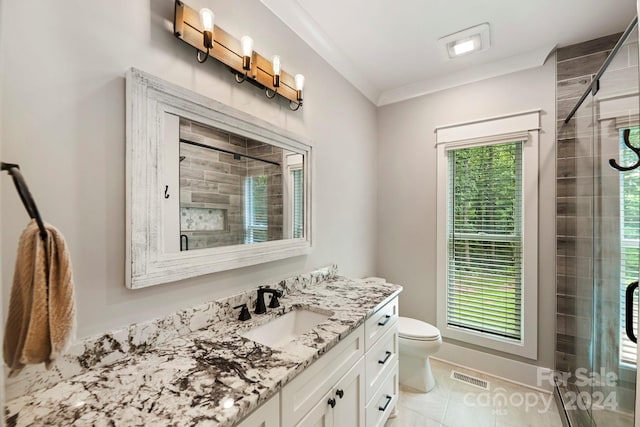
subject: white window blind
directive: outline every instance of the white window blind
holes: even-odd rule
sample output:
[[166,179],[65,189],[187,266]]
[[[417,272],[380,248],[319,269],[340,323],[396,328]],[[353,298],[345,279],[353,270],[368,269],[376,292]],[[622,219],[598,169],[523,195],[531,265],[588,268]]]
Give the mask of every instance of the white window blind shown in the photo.
[[267,175],[257,175],[251,176],[245,178],[244,187],[244,215],[245,237],[245,243],[253,243],[264,242],[268,240],[268,198]]
[[448,171],[447,208],[447,232],[446,317],[448,326],[518,341],[522,340],[523,250],[523,141],[510,142],[470,147],[453,147],[447,150]]
[[[640,252],[640,195],[638,191],[640,187],[640,170],[635,170],[620,173],[620,213],[621,249],[620,253],[621,259],[620,284],[620,314],[620,361],[629,364],[636,365],[637,345],[627,337],[625,329],[625,291],[629,283],[638,280]],[[620,129],[620,157],[622,165],[629,165],[634,163],[637,159],[634,153],[624,145],[623,136],[624,129]],[[630,141],[634,146],[638,146],[640,129],[636,126],[630,128]],[[633,304],[633,311],[634,325],[638,325],[638,297],[636,293]]]
[[303,168],[292,169],[291,173],[293,190],[292,217],[293,218],[292,225],[293,229],[292,232],[293,238],[302,238],[304,231],[304,179]]

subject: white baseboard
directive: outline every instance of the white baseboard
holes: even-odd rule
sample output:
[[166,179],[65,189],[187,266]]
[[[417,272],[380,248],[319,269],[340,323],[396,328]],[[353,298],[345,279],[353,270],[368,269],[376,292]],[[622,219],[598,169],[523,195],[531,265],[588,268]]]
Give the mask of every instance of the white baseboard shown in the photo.
[[447,363],[460,366],[480,373],[493,376],[499,379],[543,392],[549,393],[553,392],[553,388],[552,381],[548,380],[553,376],[553,370],[551,369],[525,363],[467,348],[450,343],[444,341],[436,356],[431,356],[432,359],[440,360]]

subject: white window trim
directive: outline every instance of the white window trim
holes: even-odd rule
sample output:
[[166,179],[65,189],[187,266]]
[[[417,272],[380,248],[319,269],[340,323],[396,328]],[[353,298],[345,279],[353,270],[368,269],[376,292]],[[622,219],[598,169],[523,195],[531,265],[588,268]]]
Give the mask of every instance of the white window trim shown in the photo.
[[[286,171],[286,177],[284,181],[287,188],[284,193],[286,194],[287,202],[285,206],[290,206],[284,214],[284,218],[283,225],[286,238],[293,238],[294,216],[294,212],[295,208],[294,203],[294,194],[293,171],[298,170],[304,170],[304,159],[303,155],[297,153],[286,156],[286,162],[287,166]],[[304,203],[303,205],[303,221],[304,219]],[[303,191],[304,189],[304,178],[303,180]],[[303,228],[303,238],[304,236],[304,226]]]
[[[302,164],[300,164],[293,166],[289,166],[287,174],[289,183],[288,188],[288,196],[291,201],[289,205],[289,210],[288,215],[290,218],[290,223],[287,224],[287,232],[290,238],[294,238],[295,214],[295,196],[294,192],[295,188],[293,174],[296,171],[303,171]],[[304,211],[303,214],[304,217]]]
[[[532,359],[537,359],[538,289],[538,174],[540,110],[524,112],[436,128],[437,170],[437,325],[444,337]],[[447,149],[477,146],[508,140],[516,140],[523,139],[523,192],[524,198],[523,249],[522,332],[520,342],[494,336],[489,334],[448,326],[446,305],[447,297],[447,267],[448,261],[447,238],[447,208],[448,172]]]

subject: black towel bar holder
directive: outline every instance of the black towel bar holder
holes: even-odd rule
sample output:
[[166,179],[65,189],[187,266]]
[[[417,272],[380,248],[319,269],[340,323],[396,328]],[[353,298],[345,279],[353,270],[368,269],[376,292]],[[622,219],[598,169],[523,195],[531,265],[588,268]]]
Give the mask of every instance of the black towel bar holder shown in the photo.
[[40,231],[40,237],[45,241],[47,237],[47,232],[39,212],[26,183],[20,171],[19,165],[15,164],[0,162],[0,171],[7,171],[12,177],[17,191],[31,219],[35,219]]

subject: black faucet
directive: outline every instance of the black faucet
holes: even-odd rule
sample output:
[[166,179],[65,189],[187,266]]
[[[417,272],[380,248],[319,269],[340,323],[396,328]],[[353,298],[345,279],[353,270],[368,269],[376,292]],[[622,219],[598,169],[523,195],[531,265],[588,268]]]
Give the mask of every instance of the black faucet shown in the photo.
[[261,314],[266,313],[266,309],[265,305],[264,296],[265,293],[271,293],[272,295],[270,303],[268,308],[276,308],[280,306],[278,298],[283,296],[283,292],[278,290],[265,287],[260,287],[257,291],[257,300],[255,310],[254,312],[257,314]]
[[234,307],[232,308],[236,309],[240,308],[241,310],[239,317],[239,320],[242,321],[250,320],[251,316],[246,304],[242,304]]

